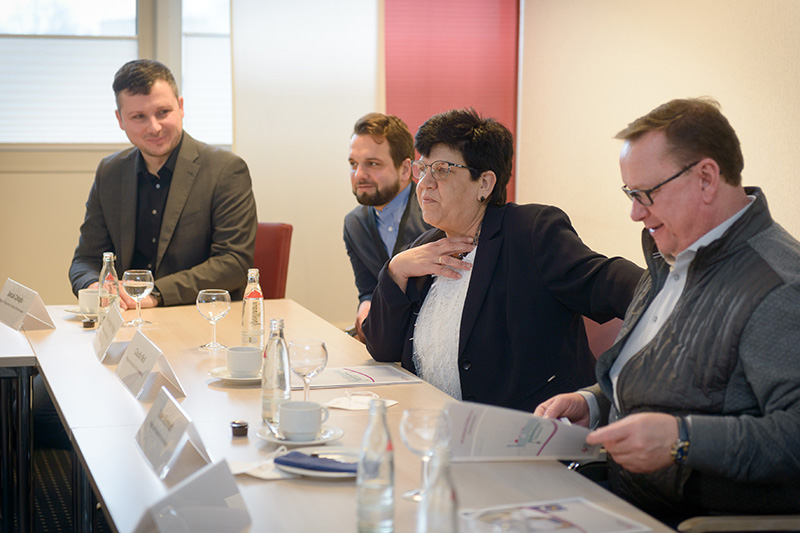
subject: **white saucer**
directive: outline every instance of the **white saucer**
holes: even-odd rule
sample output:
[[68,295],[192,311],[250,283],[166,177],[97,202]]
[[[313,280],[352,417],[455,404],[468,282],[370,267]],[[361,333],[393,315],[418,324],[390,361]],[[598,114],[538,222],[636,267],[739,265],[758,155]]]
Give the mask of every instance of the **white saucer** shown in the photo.
[[261,380],[260,371],[258,376],[252,377],[235,377],[231,376],[229,370],[225,366],[215,368],[209,371],[209,375],[223,380],[224,382],[234,384],[260,384]]
[[261,429],[257,432],[257,436],[262,439],[272,443],[291,447],[294,446],[313,446],[323,444],[337,440],[343,436],[343,430],[339,428],[323,425],[321,434],[319,438],[311,441],[295,441],[278,438],[270,432],[269,428],[265,427]]
[[[313,448],[306,448],[298,451],[307,455],[315,455],[344,462],[357,462],[359,458],[359,449],[350,447],[336,447],[320,446]],[[356,473],[348,472],[336,472],[316,470],[282,465],[275,463],[275,467],[286,472],[303,476],[323,478],[349,478],[356,477]]]
[[66,312],[73,315],[78,316],[89,318],[97,318],[97,313],[90,313],[84,312],[78,307],[72,307],[64,309]]

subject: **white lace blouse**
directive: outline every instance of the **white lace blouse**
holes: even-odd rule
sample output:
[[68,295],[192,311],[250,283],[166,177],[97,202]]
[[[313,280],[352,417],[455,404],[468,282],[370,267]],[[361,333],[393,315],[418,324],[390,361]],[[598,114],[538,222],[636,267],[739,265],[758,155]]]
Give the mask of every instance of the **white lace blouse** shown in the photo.
[[[461,278],[457,279],[435,276],[431,287],[423,303],[415,324],[413,343],[413,360],[417,373],[421,378],[458,400],[462,399],[459,374],[457,362],[461,319],[472,270],[459,270]],[[477,246],[462,260],[473,264]]]

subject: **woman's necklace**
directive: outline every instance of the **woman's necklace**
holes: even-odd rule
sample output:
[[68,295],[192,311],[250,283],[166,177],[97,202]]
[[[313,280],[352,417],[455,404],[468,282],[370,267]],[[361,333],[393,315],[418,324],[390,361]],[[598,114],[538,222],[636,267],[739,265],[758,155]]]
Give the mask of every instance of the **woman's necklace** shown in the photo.
[[[471,252],[460,252],[462,253],[457,253],[451,254],[451,257],[461,260],[462,260]],[[479,227],[473,239],[472,245],[477,245],[479,234],[480,236],[481,227],[479,224]]]

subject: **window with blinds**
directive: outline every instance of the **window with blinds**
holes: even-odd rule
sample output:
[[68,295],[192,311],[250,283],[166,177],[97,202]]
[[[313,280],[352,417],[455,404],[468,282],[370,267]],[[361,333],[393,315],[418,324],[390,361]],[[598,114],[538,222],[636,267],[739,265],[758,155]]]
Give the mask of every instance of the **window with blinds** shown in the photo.
[[[0,100],[0,143],[65,143],[69,144],[128,143],[114,116],[115,103],[111,86],[115,72],[124,63],[139,56],[139,37],[157,35],[157,28],[137,28],[137,0],[1,0],[0,5]],[[230,32],[230,0],[193,0],[183,2],[181,21],[181,65],[168,65],[181,83],[186,108],[185,127],[194,137],[212,144],[227,145],[232,144],[232,90]]]

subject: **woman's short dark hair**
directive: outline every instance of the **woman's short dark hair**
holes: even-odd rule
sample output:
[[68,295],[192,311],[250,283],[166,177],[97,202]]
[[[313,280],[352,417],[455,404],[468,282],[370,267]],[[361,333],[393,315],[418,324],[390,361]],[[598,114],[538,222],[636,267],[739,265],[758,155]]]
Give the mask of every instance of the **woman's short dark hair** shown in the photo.
[[167,81],[177,99],[180,95],[175,79],[168,67],[156,60],[144,59],[138,59],[127,62],[116,72],[112,86],[119,109],[119,96],[121,92],[126,91],[133,95],[149,95],[154,83],[159,80]]
[[483,171],[493,171],[497,180],[494,188],[488,200],[489,205],[500,206],[506,204],[506,189],[512,173],[514,147],[513,136],[507,128],[492,118],[482,118],[473,108],[448,111],[432,116],[418,130],[415,137],[415,147],[422,156],[428,157],[436,144],[443,144],[461,153],[467,166],[478,170],[469,172],[473,181],[477,180]]

